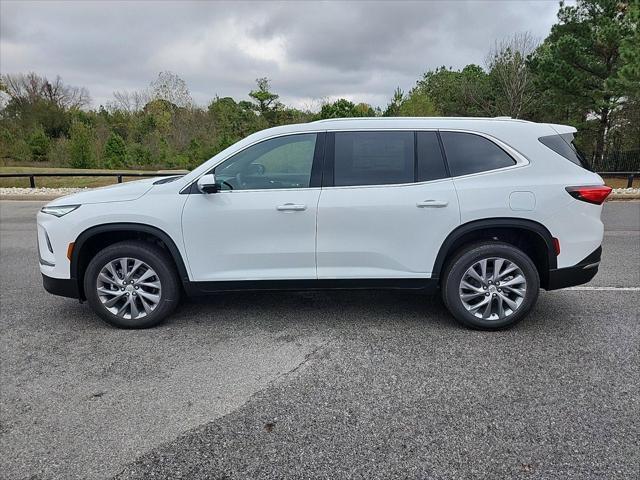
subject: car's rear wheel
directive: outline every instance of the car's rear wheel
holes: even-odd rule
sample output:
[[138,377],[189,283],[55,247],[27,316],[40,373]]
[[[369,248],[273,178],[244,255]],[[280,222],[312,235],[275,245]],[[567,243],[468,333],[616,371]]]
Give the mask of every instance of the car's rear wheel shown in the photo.
[[502,328],[515,324],[526,316],[536,302],[539,291],[539,274],[533,262],[524,252],[510,244],[492,241],[467,247],[458,253],[449,264],[442,281],[442,291],[445,304],[456,320],[469,327],[489,330]]
[[132,241],[123,241],[105,248],[94,257],[87,267],[84,278],[84,291],[88,302],[94,311],[105,321],[112,325],[123,328],[148,328],[157,325],[171,313],[178,303],[180,292],[176,273],[171,258],[159,247],[148,242]]

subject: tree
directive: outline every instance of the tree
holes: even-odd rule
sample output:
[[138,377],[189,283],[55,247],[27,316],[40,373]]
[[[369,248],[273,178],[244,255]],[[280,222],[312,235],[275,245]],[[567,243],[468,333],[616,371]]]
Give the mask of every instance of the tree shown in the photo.
[[90,127],[79,121],[74,121],[71,126],[70,133],[70,163],[73,168],[90,168],[94,165],[93,144],[93,136]]
[[420,117],[437,116],[439,113],[433,102],[429,96],[423,89],[417,88],[412,90],[406,98],[402,102],[399,107],[399,116]]
[[489,76],[479,65],[469,64],[459,71],[442,67],[426,72],[417,83],[413,93],[424,95],[430,100],[437,111],[446,116],[494,116],[496,111],[494,107],[494,94]]
[[109,111],[114,112],[120,111],[130,113],[140,112],[150,100],[150,94],[148,90],[144,90],[140,91],[131,92],[125,91],[113,91],[114,100],[108,103],[107,107]]
[[624,38],[621,45],[621,55],[623,62],[620,72],[623,87],[631,93],[635,95],[640,95],[640,0],[635,0],[630,6],[628,14],[628,19],[630,23],[631,34]]
[[[162,100],[170,103],[178,107],[185,108],[189,108],[194,104],[190,93],[185,81],[173,72],[167,71],[163,71],[158,74],[157,79],[152,82],[149,87],[149,94],[150,100]],[[138,95],[142,98],[146,95],[142,93]],[[134,101],[136,100],[134,95]]]
[[44,130],[41,126],[38,126],[29,136],[27,140],[31,153],[31,158],[35,161],[43,161],[47,160],[50,145],[50,141]]
[[489,55],[486,62],[492,82],[496,90],[495,97],[495,105],[499,114],[519,118],[527,111],[536,96],[536,92],[533,82],[533,76],[527,64],[527,57],[535,51],[537,43],[529,33],[514,34],[512,37],[496,43]]
[[276,113],[283,105],[278,101],[279,95],[270,91],[270,83],[267,77],[263,77],[256,79],[257,89],[251,91],[249,95],[256,103],[255,108],[263,118],[265,118],[270,126],[275,125]]
[[594,157],[597,161],[603,159],[607,142],[607,135],[611,126],[611,113],[621,105],[625,93],[620,76],[623,60],[620,53],[621,46],[632,34],[631,23],[628,16],[629,2],[624,0],[578,0],[575,5],[567,5],[561,2],[558,17],[559,22],[553,26],[550,34],[536,51],[530,63],[541,89],[550,91],[555,97],[557,101],[581,112],[584,119],[593,114],[598,117],[598,127],[596,133]]
[[75,87],[64,84],[58,75],[51,83],[45,76],[40,76],[32,72],[27,74],[9,74],[2,77],[3,88],[10,100],[19,105],[32,104],[42,101],[50,102],[64,110],[69,109],[77,109],[85,107],[90,104],[90,98],[87,89],[83,87]]
[[322,105],[319,115],[320,119],[338,118],[361,117],[374,116],[375,114],[370,105],[362,103],[357,105],[348,100],[342,98],[332,103],[326,103]]
[[87,105],[90,100],[86,89],[64,85],[60,77],[56,77],[55,81],[49,82],[46,77],[32,73],[27,74],[3,75],[1,81],[4,107],[2,111],[2,117],[14,120],[14,125],[19,125],[24,132],[30,132],[42,127],[49,138],[58,138],[68,134],[70,123],[70,111],[74,111]]
[[259,120],[265,120],[259,118],[254,111],[254,105],[245,101],[237,102],[231,97],[217,97],[208,105],[208,113],[212,119],[217,140],[216,142],[218,151],[224,149],[247,135],[256,131],[265,126]]
[[309,111],[286,107],[283,107],[277,110],[276,115],[276,125],[283,125],[299,123],[304,123],[310,121],[315,115]]
[[394,117],[400,115],[400,109],[405,97],[403,90],[399,87],[397,87],[394,92],[394,93],[390,102],[383,113],[383,116],[388,117]]
[[357,114],[356,116],[361,117],[374,117],[376,116],[376,112],[372,107],[372,106],[366,103],[362,102],[355,105],[355,110]]
[[126,166],[127,162],[127,150],[125,141],[121,136],[114,132],[112,132],[104,146],[103,160],[106,167],[112,169],[122,168]]

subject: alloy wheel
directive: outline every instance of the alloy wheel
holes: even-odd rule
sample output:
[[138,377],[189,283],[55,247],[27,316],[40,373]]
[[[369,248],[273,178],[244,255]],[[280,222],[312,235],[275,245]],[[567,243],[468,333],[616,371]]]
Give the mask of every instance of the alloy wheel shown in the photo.
[[460,282],[459,289],[459,295],[463,305],[472,315],[485,320],[501,320],[512,315],[520,306],[525,298],[527,287],[526,279],[521,268],[515,262],[499,257],[491,257],[477,261],[466,270]]
[[146,263],[136,258],[122,257],[110,261],[101,269],[97,279],[97,294],[103,306],[113,314],[124,319],[138,319],[146,317],[157,307],[160,301],[162,289],[160,279],[156,272]]

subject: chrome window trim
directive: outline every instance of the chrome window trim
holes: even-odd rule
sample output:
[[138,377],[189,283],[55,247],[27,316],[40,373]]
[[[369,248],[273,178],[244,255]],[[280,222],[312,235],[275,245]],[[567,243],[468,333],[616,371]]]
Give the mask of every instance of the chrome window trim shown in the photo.
[[[415,127],[411,128],[401,127],[392,127],[380,128],[362,127],[360,128],[333,128],[324,130],[320,129],[316,130],[282,133],[262,138],[225,157],[209,168],[202,174],[180,190],[180,193],[187,193],[193,183],[196,183],[201,176],[210,173],[223,162],[253,146],[272,139],[288,136],[310,134],[342,132],[408,131],[415,132],[451,132],[471,134],[481,136],[494,143],[507,152],[516,161],[515,165],[457,176],[452,175],[445,178],[421,182],[414,182],[395,184],[360,185],[350,186],[312,187],[301,188],[236,190],[236,192],[291,191],[325,189],[365,188],[378,187],[393,187],[425,184],[453,179],[462,179],[520,168],[530,165],[530,160],[523,154],[503,141],[492,135],[474,130],[430,127],[424,128]],[[222,190],[216,193],[230,193],[230,190]]]
[[438,179],[416,182],[405,183],[385,184],[361,185],[345,186],[333,186],[323,187],[323,190],[353,189],[368,188],[386,188],[388,187],[393,188],[404,187],[419,186],[438,183],[451,182],[454,177],[446,177]]
[[226,194],[233,193],[238,194],[246,192],[252,192],[254,193],[259,192],[290,191],[295,192],[320,190],[322,187],[303,187],[301,188],[281,188],[275,189],[277,188],[271,189],[247,189],[239,190],[241,189],[233,190],[220,190],[214,194],[216,195],[221,194]]

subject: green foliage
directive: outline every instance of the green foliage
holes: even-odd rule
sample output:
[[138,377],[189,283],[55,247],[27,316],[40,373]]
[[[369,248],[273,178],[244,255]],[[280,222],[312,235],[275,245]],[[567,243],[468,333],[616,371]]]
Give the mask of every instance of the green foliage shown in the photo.
[[405,96],[403,90],[398,86],[394,92],[394,93],[390,102],[383,113],[383,116],[388,117],[393,117],[402,115],[400,110],[402,104],[405,100]]
[[70,143],[68,139],[63,137],[57,139],[53,139],[51,143],[48,156],[49,164],[52,166],[57,166],[62,167],[68,165],[70,157]]
[[417,88],[412,90],[408,96],[399,104],[398,112],[398,116],[420,117],[437,116],[439,113],[434,103],[428,94],[422,88]]
[[445,116],[494,116],[495,112],[492,86],[489,76],[480,66],[471,64],[459,71],[442,67],[426,72],[421,80],[420,79],[410,94],[426,96],[432,102],[436,111]]
[[628,16],[629,25],[631,33],[623,38],[621,44],[620,51],[623,64],[620,69],[620,76],[623,87],[635,95],[640,95],[640,0],[634,0],[629,7]]
[[127,146],[127,150],[126,155],[129,162],[134,168],[144,168],[152,165],[152,157],[151,152],[149,148],[139,143],[132,143]]
[[358,114],[355,116],[362,117],[372,117],[376,116],[376,113],[374,109],[369,104],[361,102],[355,105],[355,112]]
[[321,108],[319,115],[320,119],[340,118],[363,117],[375,116],[375,113],[371,106],[367,104],[361,103],[357,105],[350,101],[345,99],[340,99],[332,103],[325,103]]
[[26,102],[10,99],[1,116],[8,118],[13,118],[20,127],[26,130],[39,126],[43,129],[48,137],[53,138],[58,138],[68,134],[70,123],[70,115],[54,103],[43,100],[36,100],[32,102]]
[[111,169],[117,169],[124,168],[127,164],[127,151],[125,141],[119,134],[112,132],[104,147],[103,157],[104,167]]
[[250,91],[249,96],[257,103],[254,107],[267,122],[269,126],[276,125],[277,111],[282,108],[282,104],[278,101],[279,95],[270,91],[270,84],[268,78],[265,77],[256,79],[257,89]]
[[202,142],[197,139],[192,139],[189,143],[189,145],[185,154],[185,160],[183,163],[183,168],[190,169],[194,168],[201,164],[204,160],[208,159],[212,155],[209,155],[205,146]]
[[31,158],[35,161],[46,161],[49,152],[50,140],[41,126],[39,126],[31,132],[27,139],[27,143],[31,152]]
[[12,131],[6,128],[2,128],[0,131],[0,157],[3,160],[8,160],[20,162],[29,162],[31,159],[31,150],[27,142],[23,137],[15,135]]
[[257,115],[254,110],[253,105],[249,102],[241,102],[237,103],[230,97],[221,98],[217,97],[208,105],[208,113],[212,120],[218,140],[216,146],[219,151],[229,146],[244,137],[267,126],[265,119]]
[[70,134],[70,143],[69,147],[70,153],[70,166],[74,168],[90,168],[94,166],[93,137],[93,133],[90,127],[80,121],[76,121],[71,125]]
[[552,27],[551,33],[531,58],[530,65],[535,74],[539,89],[550,94],[554,102],[563,105],[572,112],[574,117],[585,117],[592,113],[599,117],[599,124],[595,139],[594,158],[600,158],[604,155],[607,132],[611,126],[610,114],[619,106],[627,91],[620,77],[623,60],[620,50],[622,45],[631,40],[632,34],[632,26],[627,14],[629,2],[617,0],[580,0],[574,5],[560,4],[558,15],[559,22]]

